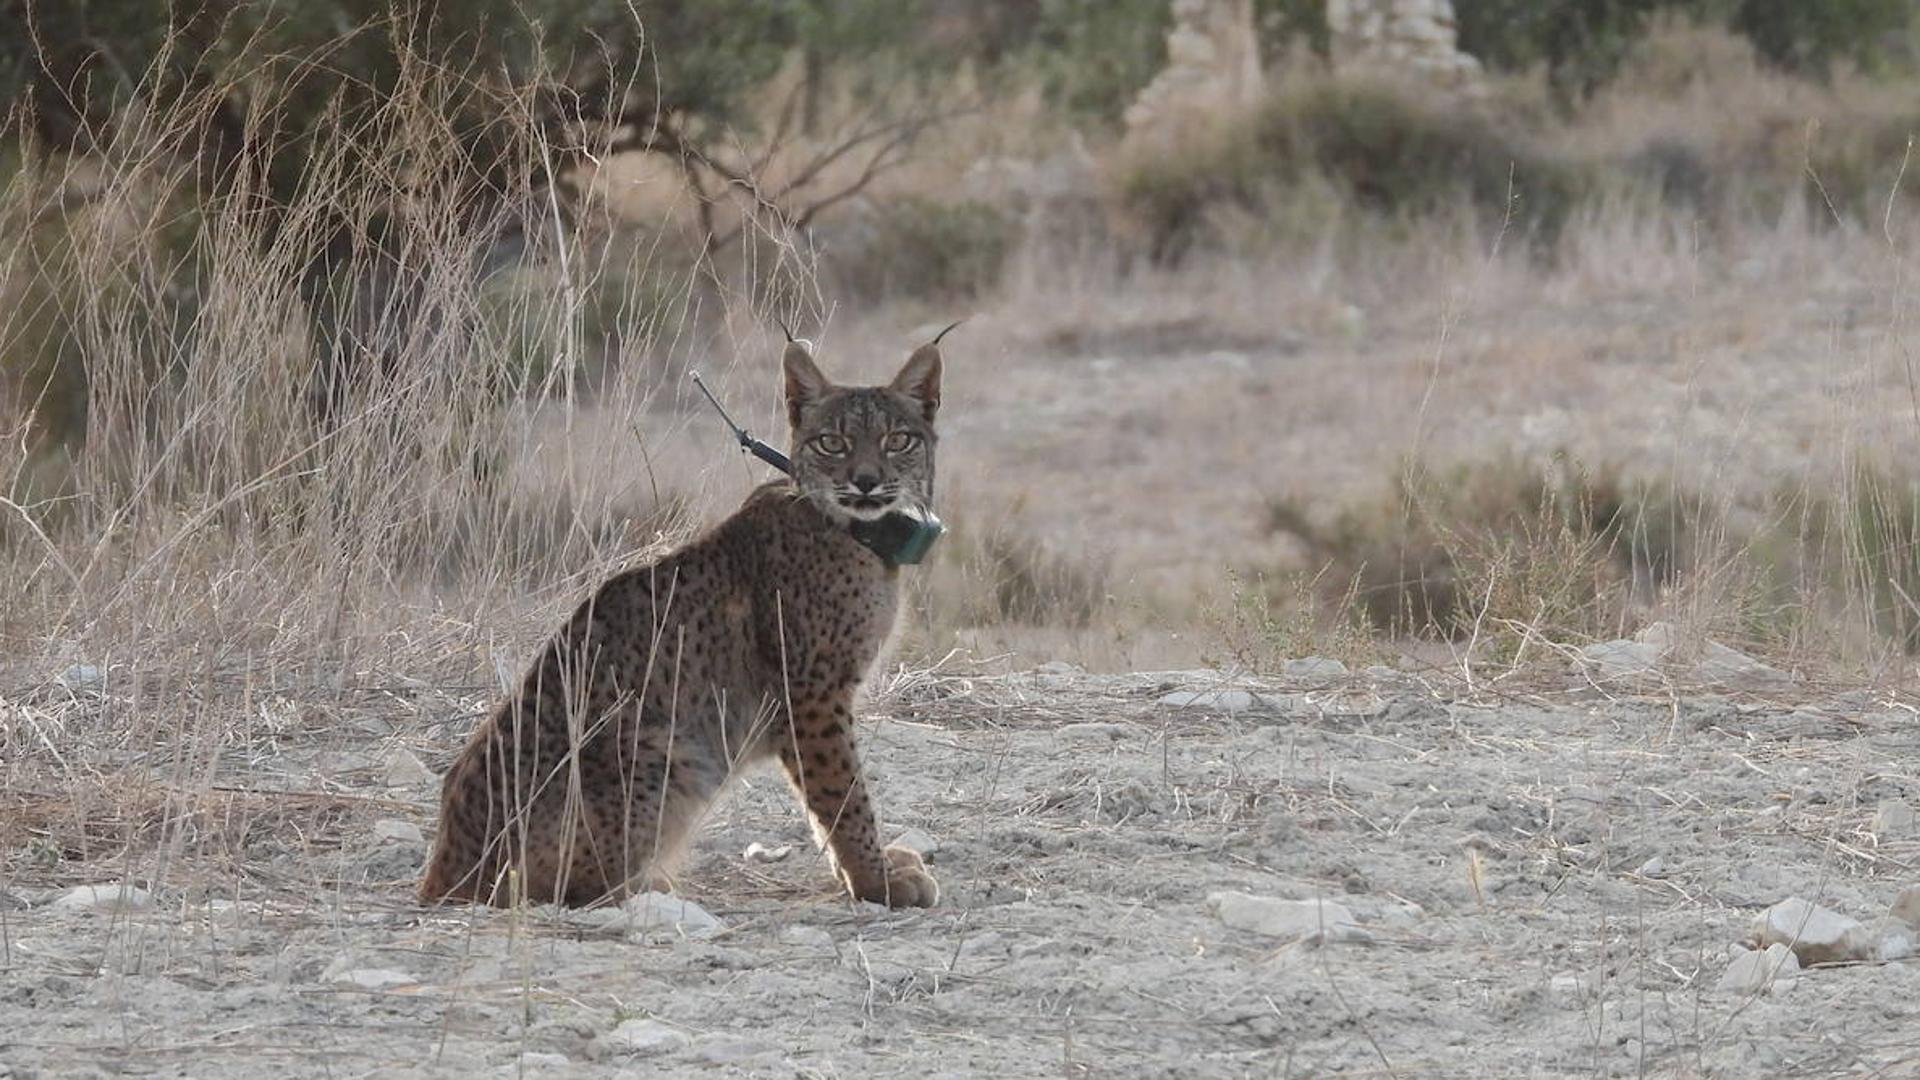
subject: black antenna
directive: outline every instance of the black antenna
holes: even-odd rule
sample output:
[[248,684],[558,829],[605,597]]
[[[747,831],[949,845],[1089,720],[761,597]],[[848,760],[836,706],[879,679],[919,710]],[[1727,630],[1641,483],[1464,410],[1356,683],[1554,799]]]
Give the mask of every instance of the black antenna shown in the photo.
[[741,448],[784,473],[791,475],[793,466],[787,456],[771,446],[754,437],[745,429],[736,424],[706,385],[697,372],[690,372],[692,380],[716,410],[735,436]]

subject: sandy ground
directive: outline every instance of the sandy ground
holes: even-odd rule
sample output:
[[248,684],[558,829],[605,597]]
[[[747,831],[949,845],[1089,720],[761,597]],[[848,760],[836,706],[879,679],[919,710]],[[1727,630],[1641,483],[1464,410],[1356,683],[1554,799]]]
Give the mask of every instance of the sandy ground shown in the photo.
[[[629,930],[607,915],[417,909],[409,895],[433,822],[434,780],[390,766],[400,750],[440,769],[484,706],[484,691],[390,687],[303,706],[255,689],[244,704],[260,716],[244,744],[145,747],[153,789],[119,783],[96,800],[7,792],[7,875],[0,898],[0,1076],[665,1076],[1173,1076],[1920,1075],[1920,962],[1818,969],[1759,997],[1715,990],[1754,913],[1792,894],[1868,920],[1920,876],[1920,835],[1873,835],[1874,807],[1887,798],[1920,802],[1920,721],[1911,705],[1856,691],[1803,688],[1765,701],[1726,691],[1462,686],[1380,670],[1326,680],[1238,679],[1212,672],[1091,676],[1059,667],[1021,674],[933,674],[898,678],[871,703],[863,744],[889,831],[924,830],[946,895],[937,909],[893,914],[834,896],[789,794],[774,775],[748,776],[717,808],[678,887],[725,924],[709,936]],[[1223,925],[1209,894],[1335,899],[1357,915],[1364,940],[1289,941]],[[73,886],[120,880],[152,889],[145,911],[66,910],[54,901]],[[1160,702],[1167,692],[1227,686],[1272,693],[1235,715]],[[753,841],[794,851],[769,864],[741,857]]]

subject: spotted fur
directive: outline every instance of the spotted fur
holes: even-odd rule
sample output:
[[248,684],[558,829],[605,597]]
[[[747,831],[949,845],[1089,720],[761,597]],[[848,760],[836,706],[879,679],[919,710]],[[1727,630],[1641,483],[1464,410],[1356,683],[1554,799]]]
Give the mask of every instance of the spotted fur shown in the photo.
[[788,347],[783,363],[795,478],[758,487],[737,512],[699,539],[652,564],[628,570],[605,582],[543,647],[519,686],[479,727],[444,779],[441,824],[419,897],[425,902],[456,899],[503,905],[520,900],[587,906],[660,884],[705,808],[738,770],[763,759],[777,760],[801,798],[842,882],[853,896],[898,907],[933,905],[939,888],[913,851],[882,847],[854,741],[853,719],[860,686],[890,635],[898,602],[900,572],[851,537],[850,522],[883,514],[896,503],[931,501],[941,360],[934,345],[917,350],[888,387],[841,387],[826,381],[803,344]]

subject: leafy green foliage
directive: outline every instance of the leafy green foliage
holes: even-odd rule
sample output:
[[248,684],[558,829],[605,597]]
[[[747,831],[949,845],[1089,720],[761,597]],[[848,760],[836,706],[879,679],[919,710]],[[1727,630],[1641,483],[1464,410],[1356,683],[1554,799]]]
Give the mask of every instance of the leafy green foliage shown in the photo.
[[1741,0],[1730,14],[1729,25],[1749,39],[1763,58],[1787,70],[1825,77],[1836,60],[1845,59],[1869,70],[1882,64],[1890,42],[1914,28],[1915,4],[1910,0],[1821,0],[1815,4],[1798,0]]
[[996,285],[1020,237],[1019,224],[993,205],[975,200],[949,203],[918,197],[901,197],[877,208],[865,239],[839,258],[828,257],[844,285],[854,294],[870,298],[903,297],[941,300],[964,299],[979,295]]
[[1581,176],[1567,165],[1538,152],[1485,114],[1419,98],[1400,87],[1362,82],[1329,82],[1281,93],[1251,116],[1196,137],[1196,146],[1135,161],[1121,180],[1121,202],[1146,230],[1150,252],[1161,261],[1179,257],[1189,247],[1219,239],[1209,235],[1209,218],[1215,207],[1232,206],[1265,216],[1280,202],[1319,181],[1362,210],[1379,214],[1422,214],[1468,201],[1544,244],[1551,243],[1580,193]]
[[1522,70],[1544,64],[1554,89],[1569,101],[1586,95],[1612,75],[1647,28],[1651,17],[1664,0],[1455,0],[1459,47],[1495,70]]

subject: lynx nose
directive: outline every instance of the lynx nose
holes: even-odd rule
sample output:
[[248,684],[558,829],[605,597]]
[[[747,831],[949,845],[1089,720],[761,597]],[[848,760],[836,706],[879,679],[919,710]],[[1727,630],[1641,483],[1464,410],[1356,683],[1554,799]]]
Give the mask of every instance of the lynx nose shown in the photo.
[[879,485],[880,481],[878,475],[867,473],[860,473],[852,477],[852,485],[862,494],[869,494]]

